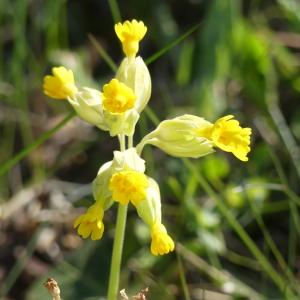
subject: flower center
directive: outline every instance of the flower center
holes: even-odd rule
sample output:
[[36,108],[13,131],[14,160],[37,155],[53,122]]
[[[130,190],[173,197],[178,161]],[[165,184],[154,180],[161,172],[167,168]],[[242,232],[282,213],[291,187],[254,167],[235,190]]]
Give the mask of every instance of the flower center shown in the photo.
[[149,184],[147,177],[143,173],[134,171],[122,171],[113,175],[110,180],[109,187],[113,194],[112,196],[114,200],[123,204],[128,204],[130,200],[134,205],[136,205],[146,198],[146,190]]
[[133,108],[135,103],[136,97],[132,89],[120,82],[116,79],[112,79],[108,84],[104,85],[103,90],[103,105],[105,109],[112,113],[123,113],[132,108]]

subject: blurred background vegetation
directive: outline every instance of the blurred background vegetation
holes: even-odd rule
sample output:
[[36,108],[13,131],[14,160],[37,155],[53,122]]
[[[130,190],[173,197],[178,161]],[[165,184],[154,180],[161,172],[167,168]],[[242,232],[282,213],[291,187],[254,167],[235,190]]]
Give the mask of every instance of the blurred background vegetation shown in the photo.
[[[142,114],[135,138],[136,142],[160,120],[184,113],[193,113],[213,121],[224,114],[234,114],[242,125],[253,128],[252,149],[248,163],[241,162],[229,155],[219,152],[198,160],[179,160],[168,157],[157,149],[146,147],[147,173],[159,182],[162,195],[164,224],[178,243],[176,253],[161,257],[151,256],[149,249],[149,233],[132,208],[129,212],[120,285],[131,295],[148,286],[150,299],[299,299],[300,260],[299,251],[300,222],[298,209],[300,204],[300,150],[298,145],[300,137],[300,3],[296,0],[197,0],[147,1],[118,1],[121,18],[143,20],[149,30],[141,45],[141,55],[146,59],[163,49],[165,53],[156,59],[148,60],[153,83],[153,91],[148,110]],[[99,88],[114,75],[103,54],[103,50],[118,64],[123,56],[112,26],[119,13],[115,1],[97,0],[76,1],[56,0],[0,0],[0,229],[0,296],[4,299],[49,299],[41,283],[50,275],[60,283],[63,299],[104,299],[107,286],[116,207],[105,214],[106,233],[100,242],[79,239],[72,227],[73,220],[92,199],[90,184],[102,164],[112,158],[112,151],[118,148],[117,140],[81,121],[71,113],[72,109],[66,102],[48,99],[41,91],[42,79],[54,65],[63,65],[73,70],[79,84]]]

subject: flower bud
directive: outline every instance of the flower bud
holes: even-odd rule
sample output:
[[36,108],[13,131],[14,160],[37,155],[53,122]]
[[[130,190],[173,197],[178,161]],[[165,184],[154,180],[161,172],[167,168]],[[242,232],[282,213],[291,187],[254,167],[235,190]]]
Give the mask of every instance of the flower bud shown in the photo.
[[105,121],[103,112],[102,105],[101,93],[95,89],[87,88],[83,88],[71,98],[69,96],[68,100],[75,110],[80,117],[80,118],[89,123],[96,126],[101,129],[107,131],[108,127]]
[[150,144],[159,148],[163,151],[172,156],[179,157],[186,157],[197,158],[209,154],[213,152],[213,142],[203,137],[198,137],[196,130],[200,128],[205,127],[211,123],[202,118],[187,114],[185,115],[161,122],[156,129],[144,137],[142,141],[137,146],[138,153],[140,153],[145,145]]
[[136,97],[135,105],[136,110],[140,113],[144,108],[147,104],[151,95],[151,79],[148,68],[141,57],[134,58],[124,58],[117,72],[116,77],[117,79],[125,84],[133,90]]

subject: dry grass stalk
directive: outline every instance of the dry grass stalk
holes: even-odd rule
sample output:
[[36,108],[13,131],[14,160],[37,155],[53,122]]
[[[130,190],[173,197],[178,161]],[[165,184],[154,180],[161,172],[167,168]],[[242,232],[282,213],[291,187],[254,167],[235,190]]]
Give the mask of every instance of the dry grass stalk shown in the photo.
[[60,289],[56,281],[52,278],[48,278],[46,282],[44,283],[44,287],[47,288],[52,297],[52,300],[61,300],[60,293]]
[[148,293],[149,289],[148,287],[142,290],[136,295],[130,298],[127,295],[124,288],[122,291],[121,289],[120,294],[122,298],[122,300],[147,300],[146,295]]

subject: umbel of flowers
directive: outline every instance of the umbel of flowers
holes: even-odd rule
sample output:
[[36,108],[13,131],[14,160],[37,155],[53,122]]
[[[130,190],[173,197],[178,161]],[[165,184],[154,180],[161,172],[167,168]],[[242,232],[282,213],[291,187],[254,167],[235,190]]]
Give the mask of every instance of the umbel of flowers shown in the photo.
[[[126,149],[121,147],[121,151],[114,151],[113,160],[102,165],[93,183],[94,204],[89,207],[86,212],[75,220],[74,225],[80,236],[94,240],[101,239],[104,231],[103,217],[105,211],[111,207],[114,202],[124,205],[132,204],[136,209],[138,215],[149,227],[152,242],[150,247],[152,254],[158,255],[166,254],[174,250],[174,243],[162,222],[161,209],[161,200],[159,186],[154,179],[146,175],[145,161],[141,157],[144,146],[148,144],[155,146],[171,156],[180,157],[198,158],[213,153],[216,148],[229,152],[242,161],[248,161],[247,155],[250,150],[250,141],[251,129],[241,127],[238,121],[231,115],[224,116],[212,123],[200,117],[186,114],[169,120],[162,121],[157,128],[145,136],[136,146]],[[142,21],[131,20],[116,24],[115,31],[122,44],[122,48],[125,56],[113,78],[99,90],[77,86],[75,82],[73,72],[62,66],[52,68],[52,75],[45,76],[43,87],[44,93],[48,96],[55,99],[67,100],[73,107],[80,118],[104,131],[108,131],[111,137],[118,136],[120,141],[126,136],[131,140],[141,112],[148,103],[151,93],[151,78],[147,66],[141,57],[137,55],[139,48],[139,43],[147,33],[147,28]]]

